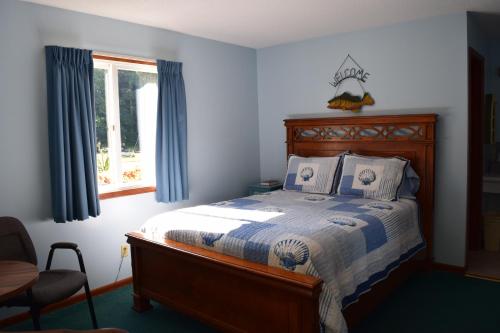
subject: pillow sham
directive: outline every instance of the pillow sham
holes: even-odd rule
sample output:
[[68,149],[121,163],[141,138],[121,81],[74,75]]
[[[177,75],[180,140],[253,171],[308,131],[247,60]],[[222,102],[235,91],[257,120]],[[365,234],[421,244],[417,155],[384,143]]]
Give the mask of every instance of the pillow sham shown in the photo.
[[342,195],[350,195],[359,196],[365,198],[387,201],[394,201],[398,199],[398,191],[402,183],[404,174],[409,161],[399,157],[384,158],[380,157],[367,157],[355,155],[345,155],[343,162],[342,173],[338,189],[338,193]]
[[334,180],[337,169],[339,166],[340,157],[309,157],[307,158],[294,155],[289,157],[287,172],[283,188],[284,190],[297,191],[311,193],[329,194],[332,190]]

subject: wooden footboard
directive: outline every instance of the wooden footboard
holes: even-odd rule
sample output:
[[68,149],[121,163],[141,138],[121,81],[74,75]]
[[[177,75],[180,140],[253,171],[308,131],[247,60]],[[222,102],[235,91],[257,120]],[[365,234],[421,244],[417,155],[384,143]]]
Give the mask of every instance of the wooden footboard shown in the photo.
[[127,237],[131,247],[133,275],[134,309],[140,312],[150,308],[149,300],[152,299],[196,318],[224,332],[319,332],[319,297],[323,282],[315,277],[303,275],[243,260],[172,241],[161,243],[153,242],[144,238],[141,233],[128,233]]

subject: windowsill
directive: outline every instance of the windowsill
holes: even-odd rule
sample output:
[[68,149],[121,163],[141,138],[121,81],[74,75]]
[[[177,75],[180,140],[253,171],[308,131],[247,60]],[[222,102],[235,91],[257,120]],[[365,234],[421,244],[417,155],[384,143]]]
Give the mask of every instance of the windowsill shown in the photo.
[[157,187],[153,186],[142,186],[140,187],[136,187],[124,188],[104,193],[99,194],[99,199],[102,200],[108,199],[125,196],[134,195],[145,193],[155,192]]

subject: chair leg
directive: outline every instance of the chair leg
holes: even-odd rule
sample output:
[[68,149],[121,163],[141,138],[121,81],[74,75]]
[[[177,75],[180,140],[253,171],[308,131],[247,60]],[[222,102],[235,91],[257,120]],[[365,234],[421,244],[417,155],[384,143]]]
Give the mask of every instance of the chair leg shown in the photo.
[[36,305],[34,305],[33,300],[33,296],[32,289],[30,288],[26,290],[27,296],[31,305],[30,307],[30,311],[33,323],[34,330],[38,331],[41,330],[40,323],[40,307]]
[[39,331],[41,330],[40,323],[40,308],[36,306],[31,306],[30,311],[32,318],[34,330]]
[[87,300],[91,316],[92,320],[93,327],[94,329],[98,329],[98,326],[96,317],[93,304],[92,297],[88,283],[87,281],[84,286]]

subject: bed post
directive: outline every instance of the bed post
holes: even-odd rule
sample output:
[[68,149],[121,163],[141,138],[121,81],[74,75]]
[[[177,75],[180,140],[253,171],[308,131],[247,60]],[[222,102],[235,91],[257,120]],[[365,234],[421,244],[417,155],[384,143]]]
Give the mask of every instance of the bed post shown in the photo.
[[140,270],[140,253],[141,249],[137,246],[131,242],[130,238],[126,241],[130,244],[131,250],[131,258],[133,277],[133,309],[137,312],[141,313],[146,311],[152,308],[152,305],[150,303],[150,299],[142,295],[140,287],[140,281],[141,277]]

